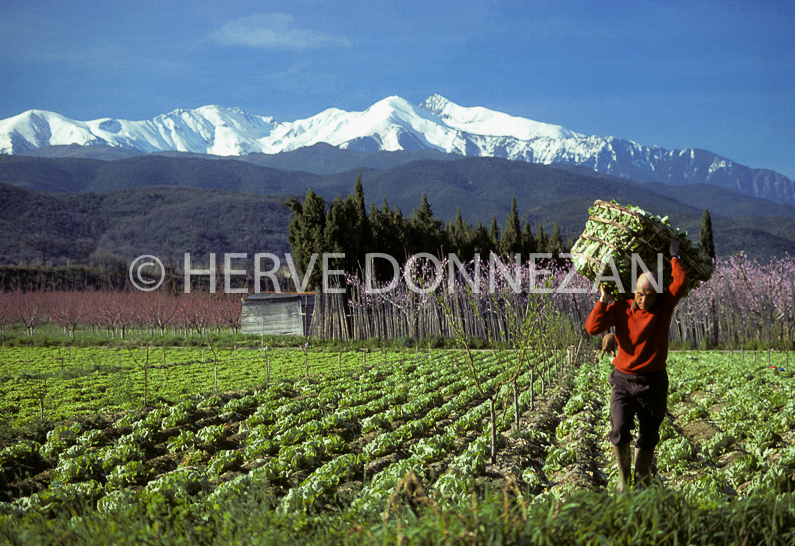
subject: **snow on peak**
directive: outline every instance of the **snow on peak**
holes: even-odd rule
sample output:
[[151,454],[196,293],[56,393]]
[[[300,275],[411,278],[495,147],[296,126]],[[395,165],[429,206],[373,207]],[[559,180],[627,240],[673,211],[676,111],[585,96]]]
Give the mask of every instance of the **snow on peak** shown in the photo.
[[548,124],[495,111],[480,107],[462,107],[435,93],[423,102],[420,107],[437,116],[447,125],[465,132],[478,135],[511,137],[523,140],[530,140],[542,137],[555,139],[568,138],[583,138],[584,135],[568,130],[558,125]]
[[442,148],[427,140],[426,133],[433,133],[439,124],[426,112],[402,98],[394,96],[380,100],[365,110],[350,112],[334,108],[330,108],[312,117],[289,123],[280,124],[267,139],[262,139],[260,143],[265,153],[278,153],[322,142],[336,146],[364,151],[416,149],[423,148]]
[[83,146],[89,145],[104,144],[90,129],[85,123],[72,120],[56,113],[40,110],[30,110],[18,115],[4,120],[0,120],[0,153],[8,154],[19,153],[42,147],[49,146],[54,143],[61,144],[77,144]]
[[364,112],[373,115],[381,115],[387,117],[402,118],[413,117],[417,117],[425,119],[430,117],[427,111],[398,96],[390,96],[375,103]]
[[425,110],[432,113],[441,112],[450,104],[453,104],[449,100],[442,96],[438,94],[433,94],[420,104],[419,106]]

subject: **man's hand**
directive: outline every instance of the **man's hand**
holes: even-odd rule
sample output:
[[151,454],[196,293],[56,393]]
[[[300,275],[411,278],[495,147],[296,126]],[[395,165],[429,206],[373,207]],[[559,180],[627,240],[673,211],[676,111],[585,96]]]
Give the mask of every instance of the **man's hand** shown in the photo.
[[606,288],[604,284],[600,284],[600,292],[601,292],[599,301],[606,304],[609,304],[613,302],[613,298],[609,293]]
[[674,238],[670,238],[669,243],[669,256],[672,257],[678,255],[678,251],[680,245],[678,240]]

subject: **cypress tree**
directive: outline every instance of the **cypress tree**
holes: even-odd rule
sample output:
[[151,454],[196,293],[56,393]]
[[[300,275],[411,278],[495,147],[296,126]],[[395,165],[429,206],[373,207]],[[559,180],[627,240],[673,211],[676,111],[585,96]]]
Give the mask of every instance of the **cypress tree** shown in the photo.
[[325,252],[345,254],[344,258],[338,258],[331,262],[336,269],[342,269],[349,273],[357,273],[363,268],[366,254],[373,249],[373,232],[367,215],[361,176],[356,179],[354,194],[348,194],[343,200],[339,194],[330,207],[326,219],[326,227],[324,233],[326,247]]
[[543,229],[543,225],[539,221],[539,229],[538,233],[536,237],[536,247],[540,253],[544,253],[548,252],[548,245],[549,241]]
[[506,225],[499,242],[498,250],[501,255],[507,254],[511,257],[522,251],[522,245],[519,216],[518,215],[516,199],[514,195],[512,201],[511,210],[506,220]]
[[[370,251],[390,255],[399,263],[403,263],[407,258],[406,250],[408,229],[406,221],[399,208],[391,209],[385,195],[383,205],[380,209],[372,205],[369,220],[369,224],[372,234],[372,246]],[[393,273],[391,264],[382,258],[373,262],[377,279],[387,280],[391,278]]]
[[423,192],[420,205],[412,212],[410,220],[410,234],[411,244],[410,253],[414,254],[422,252],[438,255],[442,253],[443,234],[441,222],[435,218],[431,206],[427,200],[427,197]]
[[410,228],[409,223],[399,207],[396,204],[389,212],[390,225],[394,239],[393,243],[398,249],[394,256],[400,262],[400,258],[408,259],[409,253],[408,254]]
[[705,209],[702,218],[700,233],[700,243],[701,245],[709,256],[714,259],[716,257],[714,245],[711,217],[708,209]]
[[[305,273],[314,253],[321,254],[326,251],[326,241],[325,237],[326,225],[325,199],[309,189],[302,204],[293,198],[288,199],[285,204],[293,212],[288,229],[288,240],[295,265],[301,276]],[[321,265],[317,261],[309,280],[308,288],[317,288],[322,280]]]
[[477,225],[472,232],[472,256],[469,258],[474,258],[474,253],[479,253],[482,259],[488,259],[488,253],[490,249],[490,238],[489,233],[482,221],[478,221]]
[[329,207],[327,215],[324,236],[326,243],[325,253],[345,253],[344,232],[346,228],[345,224],[344,203],[339,193]]
[[370,214],[368,219],[372,234],[372,251],[391,255],[393,248],[392,244],[396,234],[391,232],[391,218],[390,209],[385,195],[382,208],[378,208],[373,205],[371,207]]
[[553,225],[553,230],[552,234],[549,239],[547,245],[547,252],[552,253],[554,259],[558,258],[563,245],[560,232],[560,227],[556,221]]
[[490,227],[488,232],[489,242],[489,246],[488,250],[496,253],[499,252],[499,246],[500,234],[496,218],[497,217],[493,215]]
[[443,234],[443,245],[444,253],[451,252],[455,252],[454,243],[454,221],[449,221],[444,223],[444,226],[442,230]]
[[457,214],[455,220],[450,225],[449,236],[450,248],[456,255],[462,261],[471,259],[473,254],[472,245],[472,240],[473,236],[472,229],[463,219],[459,207],[457,207]]
[[529,259],[530,254],[537,252],[537,250],[535,238],[532,233],[530,223],[526,220],[523,227],[521,238],[522,240],[522,255],[525,259]]
[[341,269],[348,273],[358,273],[360,261],[359,253],[360,235],[356,228],[357,220],[357,213],[354,198],[350,195],[343,200],[339,194],[332,203],[327,214],[324,236],[326,244],[325,252],[332,253],[344,253],[344,258],[335,258],[329,262],[331,269]]
[[361,176],[361,172],[357,178],[355,184],[355,191],[353,201],[355,212],[355,223],[351,228],[356,232],[358,241],[358,248],[352,249],[356,254],[357,261],[363,262],[366,253],[370,252],[373,245],[371,228],[367,214]]

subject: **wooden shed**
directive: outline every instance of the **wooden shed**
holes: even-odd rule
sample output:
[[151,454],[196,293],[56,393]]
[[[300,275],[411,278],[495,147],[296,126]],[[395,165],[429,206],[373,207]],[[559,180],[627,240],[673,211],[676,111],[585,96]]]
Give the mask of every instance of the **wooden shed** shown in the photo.
[[308,335],[314,308],[315,294],[307,291],[307,293],[261,293],[249,295],[242,300],[242,316],[241,325],[243,334],[270,335],[301,336]]

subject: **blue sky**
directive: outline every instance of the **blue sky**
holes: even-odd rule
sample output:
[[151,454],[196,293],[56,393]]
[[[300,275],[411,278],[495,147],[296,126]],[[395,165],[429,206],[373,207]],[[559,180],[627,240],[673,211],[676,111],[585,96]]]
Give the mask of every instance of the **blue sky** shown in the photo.
[[281,120],[305,119],[329,107],[360,111],[386,96],[397,95],[417,104],[435,92],[463,106],[482,106],[589,134],[614,136],[671,149],[691,147],[707,149],[749,166],[771,168],[795,180],[795,3],[787,0],[568,0],[340,1],[166,0],[104,1],[0,0],[0,120],[33,108],[54,111],[79,121],[107,117],[142,120],[177,109],[213,104],[233,106]]

